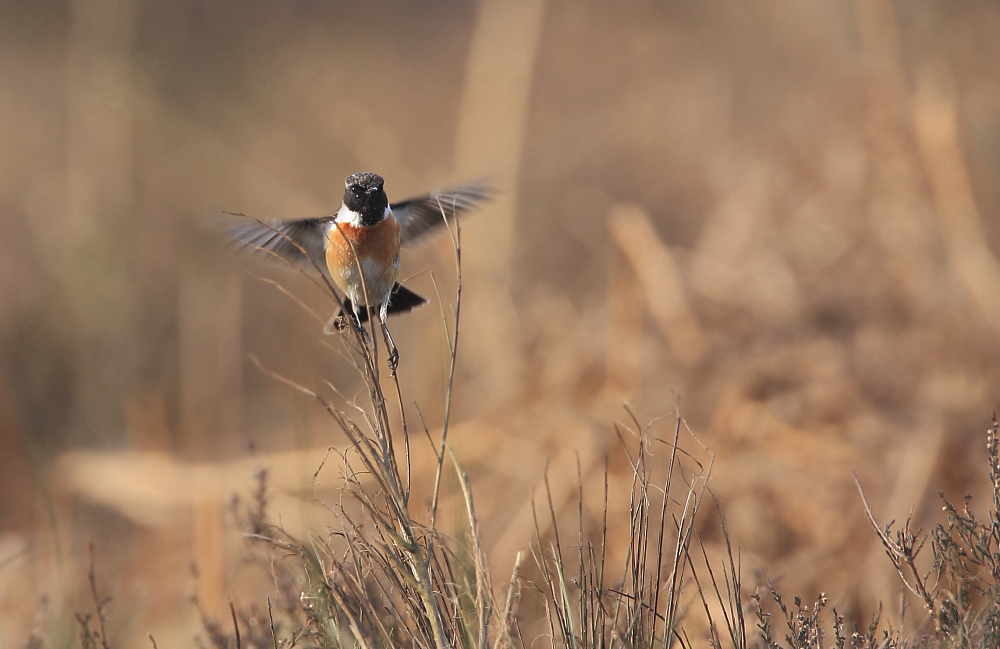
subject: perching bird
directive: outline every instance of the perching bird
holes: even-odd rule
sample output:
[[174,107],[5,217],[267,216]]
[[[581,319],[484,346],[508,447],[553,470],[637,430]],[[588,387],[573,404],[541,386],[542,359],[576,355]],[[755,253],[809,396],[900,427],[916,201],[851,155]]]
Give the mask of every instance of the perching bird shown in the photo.
[[[271,258],[279,257],[307,270],[325,269],[333,281],[346,295],[345,308],[353,314],[360,326],[377,310],[382,330],[389,348],[389,366],[394,372],[398,362],[398,352],[385,323],[388,314],[406,312],[428,301],[397,283],[400,247],[419,242],[452,218],[477,206],[489,198],[486,185],[478,183],[427,194],[390,205],[384,190],[384,179],[377,174],[365,172],[351,175],[345,181],[346,188],[342,205],[336,214],[324,217],[290,220],[247,221],[230,228],[227,233],[230,240],[244,250]],[[343,313],[339,313],[330,323],[344,325]]]

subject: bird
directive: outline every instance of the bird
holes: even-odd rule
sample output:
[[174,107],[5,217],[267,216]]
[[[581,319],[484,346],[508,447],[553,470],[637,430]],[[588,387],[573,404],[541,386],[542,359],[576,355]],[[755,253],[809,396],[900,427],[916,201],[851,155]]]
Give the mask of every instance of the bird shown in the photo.
[[225,235],[232,246],[259,257],[284,262],[308,271],[324,273],[346,295],[342,309],[330,321],[325,330],[346,328],[349,313],[359,328],[376,312],[389,351],[388,364],[393,375],[398,365],[398,351],[386,324],[387,315],[407,312],[426,303],[426,299],[397,283],[401,249],[426,241],[447,222],[489,200],[491,192],[483,180],[433,192],[389,204],[383,177],[369,171],[347,176],[342,204],[337,212],[328,216],[289,220],[247,220],[229,227]]

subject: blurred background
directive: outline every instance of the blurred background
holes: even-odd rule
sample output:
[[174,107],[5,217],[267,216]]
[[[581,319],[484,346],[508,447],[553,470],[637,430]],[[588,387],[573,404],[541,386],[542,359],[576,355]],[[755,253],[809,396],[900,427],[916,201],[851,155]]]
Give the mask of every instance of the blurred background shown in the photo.
[[[339,3],[152,0],[0,2],[0,542],[0,647],[20,646],[34,627],[71,640],[74,629],[56,623],[86,585],[86,543],[94,540],[99,583],[111,595],[116,644],[133,646],[152,632],[162,647],[186,645],[199,626],[191,593],[210,611],[225,611],[227,597],[260,604],[274,586],[244,577],[242,542],[230,509],[232,495],[250,493],[254,471],[268,467],[271,514],[295,531],[321,528],[309,485],[327,447],[344,443],[318,405],[261,373],[251,360],[311,388],[329,380],[349,400],[364,386],[313,316],[264,278],[278,282],[325,320],[333,307],[307,279],[232,256],[205,226],[206,207],[275,219],[329,214],[340,205],[346,175],[367,169],[385,175],[390,201],[485,175],[496,185],[498,199],[463,222],[463,323],[451,440],[471,475],[488,556],[499,584],[531,534],[530,496],[548,468],[557,509],[573,518],[578,462],[597,517],[607,455],[613,491],[631,479],[613,424],[631,421],[623,403],[667,438],[676,409],[715,458],[710,485],[724,507],[749,588],[768,577],[788,595],[827,593],[840,610],[865,619],[882,599],[898,620],[899,583],[866,519],[850,472],[856,472],[879,519],[913,519],[926,530],[939,518],[938,490],[988,505],[984,436],[1000,375],[1000,6],[990,1],[743,2],[511,0]],[[390,323],[401,351],[400,375],[409,417],[440,427],[447,365],[445,336],[432,273],[449,314],[455,286],[452,243],[447,238],[403,256],[402,276],[433,304]],[[430,480],[429,454],[415,448],[415,480]],[[329,467],[316,484],[334,499],[338,474]],[[612,520],[627,510],[627,499],[612,500]]]

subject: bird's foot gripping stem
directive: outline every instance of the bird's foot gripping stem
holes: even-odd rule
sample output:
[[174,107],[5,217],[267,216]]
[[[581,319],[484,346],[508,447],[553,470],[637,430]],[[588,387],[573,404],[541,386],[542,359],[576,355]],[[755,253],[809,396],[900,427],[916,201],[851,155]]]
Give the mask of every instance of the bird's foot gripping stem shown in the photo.
[[368,320],[368,315],[367,311],[363,309],[359,310],[349,297],[344,297],[342,308],[332,316],[323,329],[323,333],[329,335],[335,331],[340,332],[353,328],[357,328],[360,332],[365,345],[371,345],[371,339],[364,325]]
[[390,378],[395,377],[397,367],[398,367],[399,356],[398,351],[396,347],[391,347],[388,358],[388,365],[390,372]]

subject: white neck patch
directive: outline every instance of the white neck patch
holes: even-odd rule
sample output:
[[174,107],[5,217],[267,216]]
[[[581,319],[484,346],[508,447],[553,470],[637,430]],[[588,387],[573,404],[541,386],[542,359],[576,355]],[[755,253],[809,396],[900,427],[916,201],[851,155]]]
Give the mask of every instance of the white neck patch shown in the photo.
[[[362,223],[361,216],[357,213],[349,209],[346,205],[342,204],[341,208],[338,211],[335,220],[337,223],[341,223],[349,225],[353,227],[361,227]],[[383,215],[381,220],[389,216],[391,212],[391,208],[387,207]]]
[[361,216],[357,213],[349,209],[346,205],[342,204],[337,213],[335,222],[350,225],[354,227],[360,227],[361,223]]

